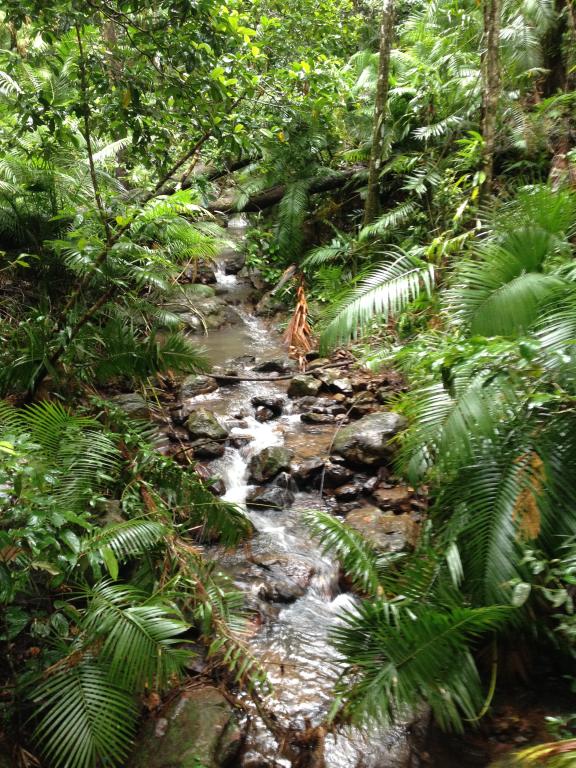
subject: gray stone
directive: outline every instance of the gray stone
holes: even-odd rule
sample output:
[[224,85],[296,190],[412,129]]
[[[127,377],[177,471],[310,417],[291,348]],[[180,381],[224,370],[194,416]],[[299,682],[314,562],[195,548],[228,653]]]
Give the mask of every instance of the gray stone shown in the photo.
[[300,418],[302,422],[310,424],[328,424],[335,423],[336,419],[335,415],[328,413],[324,413],[310,412],[301,414]]
[[249,464],[249,473],[251,482],[262,483],[271,479],[282,471],[289,471],[291,463],[294,455],[293,451],[282,446],[273,446],[264,449],[260,452],[252,457]]
[[224,455],[225,451],[225,446],[223,442],[217,442],[209,439],[201,438],[201,439],[192,441],[189,446],[194,451],[194,457],[209,459],[218,458]]
[[289,490],[293,493],[296,493],[298,489],[297,485],[294,479],[290,473],[286,472],[282,472],[275,477],[271,484],[271,485],[280,487],[281,488]]
[[259,422],[264,423],[273,420],[277,418],[273,411],[265,407],[258,407],[255,411],[255,419]]
[[236,274],[241,271],[245,263],[245,254],[234,248],[225,248],[220,253],[219,261],[223,263],[225,274]]
[[368,415],[359,420],[340,429],[335,437],[332,448],[332,453],[340,455],[350,464],[372,466],[388,462],[392,457],[394,450],[392,440],[406,426],[407,422],[403,416],[392,412],[380,412]]
[[341,370],[333,369],[326,369],[315,373],[315,377],[319,379],[322,383],[329,391],[350,395],[353,391],[352,383],[349,378],[342,376]]
[[220,423],[214,414],[204,408],[199,408],[190,414],[186,422],[186,426],[190,435],[191,439],[196,440],[203,438],[216,441],[224,441],[228,436],[228,431]]
[[346,523],[359,532],[367,539],[374,548],[380,551],[395,552],[404,550],[415,540],[417,533],[417,524],[407,515],[395,515],[391,513],[386,513],[374,506],[365,506],[354,510],[346,516]]
[[212,392],[218,389],[218,385],[214,378],[207,376],[194,374],[185,378],[182,383],[180,389],[180,398],[183,400]]
[[282,357],[280,358],[275,358],[264,361],[254,366],[253,370],[262,373],[274,373],[274,372],[282,374],[288,373],[297,369],[297,364],[289,358]]
[[254,396],[251,400],[252,405],[256,407],[264,407],[271,411],[276,416],[280,416],[282,413],[284,405],[284,400],[282,397],[268,396]]
[[254,488],[248,495],[247,500],[247,506],[274,509],[282,509],[289,506],[293,503],[295,498],[293,492],[287,488],[283,488],[276,485]]
[[149,717],[142,728],[128,764],[129,768],[196,768],[200,765],[206,768],[221,768],[233,760],[241,747],[241,734],[232,708],[222,694],[214,687],[206,686],[183,692],[161,712],[161,717]]
[[112,397],[111,402],[117,406],[129,416],[134,418],[143,419],[149,419],[151,416],[151,411],[149,406],[145,399],[138,393],[130,393],[126,394],[120,394]]
[[288,388],[288,396],[294,398],[308,396],[313,396],[317,395],[322,385],[320,381],[311,376],[300,374],[293,377]]

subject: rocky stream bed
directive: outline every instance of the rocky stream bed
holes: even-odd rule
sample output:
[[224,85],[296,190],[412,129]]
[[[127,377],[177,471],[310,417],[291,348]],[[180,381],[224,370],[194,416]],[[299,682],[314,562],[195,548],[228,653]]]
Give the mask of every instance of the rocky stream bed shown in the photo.
[[[254,286],[236,249],[226,249],[215,270],[203,269],[168,306],[180,313],[194,335],[208,331],[202,338],[213,366],[213,375],[191,375],[177,385],[172,401],[155,418],[159,424],[157,449],[183,462],[198,461],[197,470],[212,480],[214,493],[247,509],[256,533],[248,544],[230,552],[214,544],[205,548],[244,595],[253,618],[248,647],[267,672],[274,691],[263,702],[266,724],[247,696],[235,708],[221,690],[207,680],[200,659],[189,684],[150,715],[142,727],[130,768],[340,768],[415,768],[426,765],[466,765],[445,755],[437,762],[426,750],[426,716],[385,731],[345,728],[310,739],[303,755],[302,735],[316,734],[333,702],[333,688],[341,663],[329,641],[330,631],[359,598],[349,591],[337,562],[323,555],[301,518],[305,510],[324,509],[344,519],[382,551],[401,551],[413,545],[426,510],[426,499],[392,475],[391,464],[395,436],[404,426],[404,418],[390,409],[390,399],[403,385],[393,371],[373,376],[355,367],[345,353],[328,360],[311,357],[304,376],[282,346],[281,335],[266,317],[271,299],[256,301]],[[148,405],[138,394],[117,395],[116,402],[136,416],[151,416]],[[232,224],[228,234],[239,241],[245,230]]]

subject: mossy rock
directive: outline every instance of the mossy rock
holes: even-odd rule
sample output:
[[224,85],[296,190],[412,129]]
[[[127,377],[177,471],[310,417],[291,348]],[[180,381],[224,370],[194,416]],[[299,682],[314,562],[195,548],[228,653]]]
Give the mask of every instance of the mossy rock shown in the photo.
[[145,723],[138,737],[129,768],[220,768],[225,765],[230,765],[241,744],[241,735],[233,709],[221,693],[215,688],[208,686],[185,692],[163,712],[161,717],[150,719]]
[[398,433],[406,427],[408,421],[402,416],[392,412],[379,412],[370,414],[340,429],[333,442],[332,453],[342,456],[347,462],[354,466],[378,466],[388,463],[392,458],[396,447],[394,439]]
[[283,471],[290,471],[291,462],[294,457],[294,452],[291,450],[282,446],[273,446],[264,449],[260,452],[252,457],[249,464],[250,482],[263,483],[270,480]]

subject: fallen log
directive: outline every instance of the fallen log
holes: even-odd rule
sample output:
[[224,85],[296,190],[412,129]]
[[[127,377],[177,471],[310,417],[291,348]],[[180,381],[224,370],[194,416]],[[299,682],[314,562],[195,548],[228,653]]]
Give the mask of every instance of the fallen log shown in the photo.
[[[243,205],[238,206],[236,198],[229,195],[221,197],[206,206],[207,210],[213,213],[259,212],[278,204],[286,193],[287,185],[281,184],[251,195]],[[355,167],[350,169],[335,172],[331,176],[322,177],[312,181],[309,190],[310,195],[342,188],[349,183],[355,187],[366,184],[362,174],[367,170],[363,167]]]

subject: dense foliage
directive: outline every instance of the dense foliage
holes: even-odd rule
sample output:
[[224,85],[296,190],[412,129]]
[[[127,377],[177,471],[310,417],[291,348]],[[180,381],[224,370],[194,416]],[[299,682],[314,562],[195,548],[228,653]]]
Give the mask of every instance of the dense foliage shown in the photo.
[[[0,12],[0,571],[2,674],[0,733],[17,746],[23,765],[36,750],[47,765],[76,767],[123,764],[143,703],[176,683],[191,652],[183,639],[201,642],[228,683],[263,688],[265,678],[242,644],[242,599],[199,548],[203,538],[233,545],[251,532],[243,511],[215,499],[192,465],[183,466],[155,451],[153,426],[129,418],[106,398],[110,390],[151,392],[174,374],[206,370],[207,361],[170,302],[194,303],[203,286],[181,285],[182,274],[201,270],[227,241],[218,213],[247,210],[258,219],[247,241],[248,259],[272,285],[290,267],[308,294],[311,321],[325,351],[349,343],[362,364],[400,367],[411,388],[396,404],[410,419],[396,470],[429,493],[432,509],[414,553],[385,557],[336,519],[323,513],[310,515],[310,525],[327,550],[337,553],[364,601],[347,613],[333,640],[347,662],[332,715],[336,721],[376,718],[389,722],[428,703],[439,725],[459,730],[484,715],[496,682],[501,647],[521,655],[537,648],[573,660],[576,509],[574,397],[576,182],[576,14],[571,0],[447,0],[247,2],[240,0],[93,0],[6,0]],[[520,757],[527,760],[567,758],[554,744]]]

